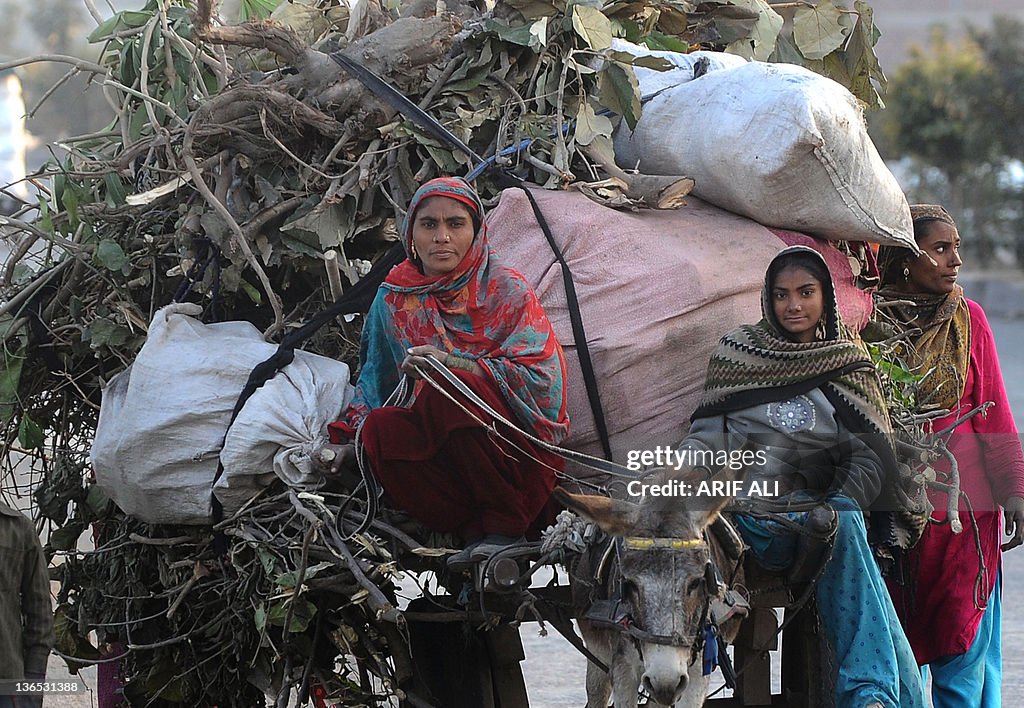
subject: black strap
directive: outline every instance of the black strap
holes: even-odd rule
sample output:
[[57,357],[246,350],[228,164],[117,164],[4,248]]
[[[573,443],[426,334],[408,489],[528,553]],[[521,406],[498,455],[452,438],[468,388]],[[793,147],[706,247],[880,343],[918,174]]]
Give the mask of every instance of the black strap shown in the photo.
[[523,190],[531,204],[535,216],[561,269],[572,329],[589,403],[606,460],[612,460],[610,440],[600,398],[597,380],[594,370],[571,270],[565,260],[562,253],[538,204],[529,189],[520,184],[519,188]]
[[[524,190],[533,207],[534,213],[556,258],[561,266],[573,332],[589,401],[604,454],[607,460],[612,460],[611,448],[592,363],[571,272],[533,196],[518,177],[500,172],[495,175],[495,181],[504,188],[510,182]],[[436,120],[393,87],[354,59],[338,51],[329,55],[331,59],[357,79],[374,94],[439,141],[468,156],[478,168],[487,162]]]
[[577,634],[571,621],[564,615],[560,609],[544,601],[537,601],[534,606],[540,616],[555,628],[558,633],[591,662],[605,673],[609,673],[609,667],[587,647],[582,638]]
[[[394,244],[373,266],[370,271],[331,305],[305,324],[285,336],[272,356],[259,364],[253,369],[235,404],[227,427],[228,431],[248,399],[280,370],[293,361],[295,348],[311,336],[325,324],[336,317],[342,315],[367,312],[380,285],[390,270],[405,258],[405,252],[401,244]],[[214,525],[223,519],[223,508],[212,489],[223,473],[223,466],[220,461],[211,485],[212,514]]]

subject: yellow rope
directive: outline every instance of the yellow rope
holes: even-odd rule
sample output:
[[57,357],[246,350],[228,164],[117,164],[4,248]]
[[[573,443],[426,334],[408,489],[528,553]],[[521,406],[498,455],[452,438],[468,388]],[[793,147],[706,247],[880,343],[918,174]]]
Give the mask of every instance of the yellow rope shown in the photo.
[[705,545],[705,541],[701,538],[686,539],[666,538],[630,537],[623,537],[624,548],[632,550],[670,549],[677,550],[699,547]]

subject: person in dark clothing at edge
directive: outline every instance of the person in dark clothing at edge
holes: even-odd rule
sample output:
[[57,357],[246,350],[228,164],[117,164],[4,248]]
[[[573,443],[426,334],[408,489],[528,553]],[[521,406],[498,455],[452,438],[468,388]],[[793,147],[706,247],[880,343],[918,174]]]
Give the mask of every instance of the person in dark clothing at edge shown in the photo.
[[[45,679],[48,656],[54,644],[53,617],[46,558],[32,522],[21,513],[0,502],[0,681],[6,689],[13,689],[16,681],[34,682]],[[42,693],[31,695],[0,695],[0,708],[37,708],[42,705]]]

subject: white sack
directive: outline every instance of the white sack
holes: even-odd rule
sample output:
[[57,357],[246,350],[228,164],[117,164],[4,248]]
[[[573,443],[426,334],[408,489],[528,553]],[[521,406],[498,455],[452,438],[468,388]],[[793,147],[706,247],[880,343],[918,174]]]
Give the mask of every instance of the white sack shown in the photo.
[[663,89],[694,80],[694,69],[700,59],[706,59],[708,63],[708,72],[731,68],[748,63],[742,56],[722,52],[700,51],[685,53],[651,49],[645,46],[634,44],[622,39],[614,38],[611,45],[612,50],[625,52],[635,57],[654,56],[665,60],[677,68],[661,71],[634,64],[633,69],[638,81],[641,97],[647,97]]
[[295,360],[254,393],[244,406],[225,440],[229,416],[253,367],[277,351],[249,322],[204,323],[192,318],[202,310],[194,304],[174,304],[156,312],[146,342],[132,366],[112,379],[105,389],[91,459],[99,484],[124,512],[150,523],[203,524],[210,522],[212,485],[220,456],[225,468],[215,490],[227,514],[236,510],[276,476],[297,487],[317,482],[309,460],[309,450],[325,441],[325,428],[349,403],[353,394],[347,364],[301,351],[295,352]]
[[617,162],[648,174],[687,175],[695,180],[694,195],[727,210],[744,215],[764,225],[803,232],[831,240],[861,240],[915,248],[907,199],[868,136],[860,104],[848,90],[834,81],[795,65],[752,62],[740,66],[709,73],[696,80],[668,89],[644,105],[636,130],[631,134],[624,124],[614,136]]

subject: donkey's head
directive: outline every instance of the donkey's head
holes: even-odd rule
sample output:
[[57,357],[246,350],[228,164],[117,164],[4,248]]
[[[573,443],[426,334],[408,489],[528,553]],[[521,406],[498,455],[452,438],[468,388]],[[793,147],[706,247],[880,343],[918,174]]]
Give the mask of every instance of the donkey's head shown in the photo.
[[[597,496],[571,494],[559,488],[555,492],[556,498],[576,513],[594,522],[606,533],[616,538],[619,576],[610,579],[610,593],[620,592],[630,614],[629,626],[624,629],[637,643],[644,665],[642,684],[654,699],[665,705],[673,705],[684,696],[691,675],[699,676],[701,655],[711,599],[723,591],[704,531],[732,499],[726,496],[647,496],[637,503]],[[676,475],[673,480],[663,477],[650,480],[657,485],[678,481],[692,484],[691,490],[698,490],[697,480]],[[715,477],[723,480],[736,474],[725,471]]]

